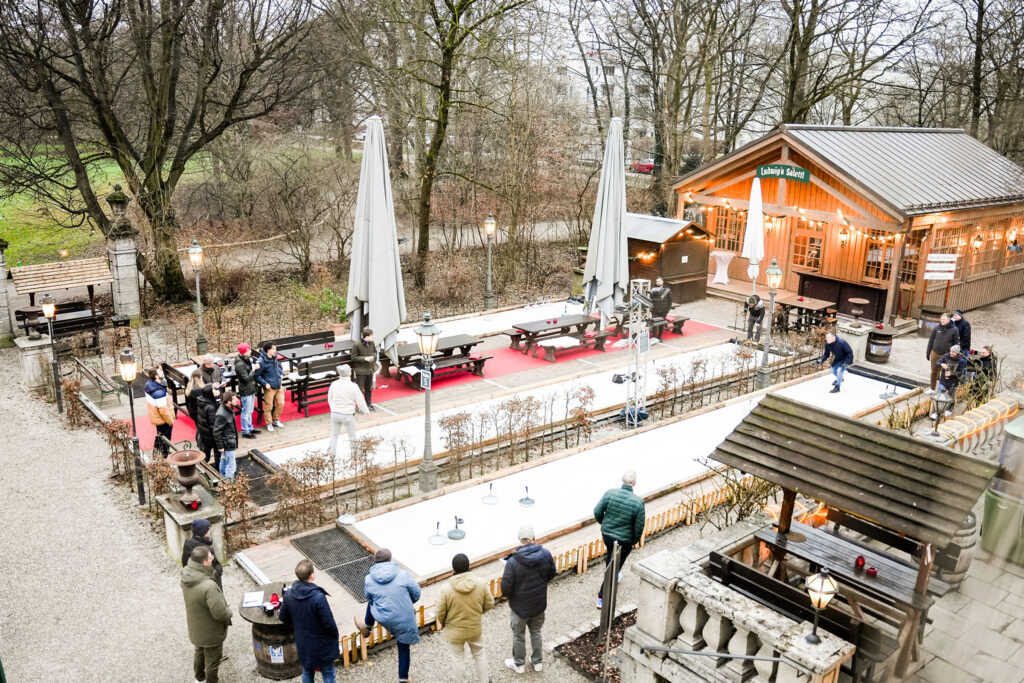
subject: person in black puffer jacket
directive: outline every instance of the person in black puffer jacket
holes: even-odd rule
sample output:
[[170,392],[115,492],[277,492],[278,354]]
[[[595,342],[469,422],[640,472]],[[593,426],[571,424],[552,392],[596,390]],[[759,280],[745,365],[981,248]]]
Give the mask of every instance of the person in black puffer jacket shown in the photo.
[[959,332],[956,326],[952,321],[948,313],[941,313],[939,325],[931,332],[926,351],[926,356],[930,364],[930,387],[925,393],[934,393],[939,376],[939,359],[949,351],[952,346],[960,344]]
[[193,549],[200,545],[208,546],[213,557],[212,565],[214,568],[214,577],[218,586],[222,586],[222,581],[223,567],[214,553],[210,522],[204,518],[199,518],[192,521],[192,535],[184,542],[181,560],[183,567],[187,565]]
[[197,445],[206,455],[206,462],[210,462],[212,456],[216,468],[219,472],[220,462],[220,454],[217,450],[213,431],[216,412],[218,408],[218,401],[213,384],[207,384],[200,388],[197,404],[197,413],[196,418],[198,441]]
[[513,638],[513,657],[505,660],[505,665],[517,673],[524,673],[526,658],[525,634],[528,627],[530,633],[531,651],[530,661],[535,671],[542,671],[542,637],[541,633],[547,602],[547,585],[557,572],[551,553],[533,540],[535,536],[532,525],[524,523],[519,532],[520,546],[506,558],[506,564],[501,581],[501,593],[509,600]]

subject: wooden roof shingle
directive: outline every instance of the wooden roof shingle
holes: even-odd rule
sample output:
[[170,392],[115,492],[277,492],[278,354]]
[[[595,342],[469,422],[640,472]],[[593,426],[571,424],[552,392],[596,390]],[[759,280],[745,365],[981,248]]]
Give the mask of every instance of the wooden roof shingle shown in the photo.
[[859,516],[923,542],[943,547],[961,526],[967,514],[997,471],[995,465],[944,447],[773,394],[765,396],[713,453],[712,459]]
[[112,277],[107,257],[64,261],[36,265],[12,267],[10,271],[18,294],[29,294],[89,285],[111,282]]

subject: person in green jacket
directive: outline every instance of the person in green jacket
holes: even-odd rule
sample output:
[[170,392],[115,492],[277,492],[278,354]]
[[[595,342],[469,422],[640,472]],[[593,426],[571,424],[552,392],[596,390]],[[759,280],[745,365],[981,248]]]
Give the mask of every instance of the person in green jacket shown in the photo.
[[[618,541],[620,548],[619,567],[620,571],[633,546],[641,540],[645,523],[645,505],[642,498],[632,492],[637,478],[634,470],[627,470],[622,477],[622,486],[617,489],[610,489],[603,496],[594,510],[594,517],[601,525],[601,533],[606,547],[605,564],[606,568],[611,562],[614,543]],[[597,608],[603,607],[603,582],[597,600]]]
[[193,550],[188,563],[182,572],[181,581],[185,604],[189,637],[195,649],[194,662],[195,681],[211,683],[218,683],[218,673],[223,653],[223,645],[231,619],[231,613],[221,589],[215,580],[212,554],[208,546],[202,545]]
[[445,586],[437,603],[435,619],[438,628],[443,630],[456,663],[454,673],[456,683],[464,682],[465,662],[465,649],[468,644],[475,666],[476,682],[485,683],[489,681],[487,660],[482,637],[482,614],[494,607],[494,599],[487,585],[469,571],[470,565],[468,557],[461,553],[454,556],[452,563],[453,575]]

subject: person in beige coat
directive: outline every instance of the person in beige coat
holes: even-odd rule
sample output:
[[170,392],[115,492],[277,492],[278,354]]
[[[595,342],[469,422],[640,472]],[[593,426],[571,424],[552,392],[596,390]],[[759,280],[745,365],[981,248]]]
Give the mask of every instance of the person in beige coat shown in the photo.
[[463,683],[466,665],[464,649],[468,646],[474,662],[477,683],[489,683],[488,666],[482,638],[482,614],[494,607],[494,599],[485,583],[469,572],[469,561],[467,555],[459,553],[453,558],[452,565],[454,573],[445,586],[437,604],[435,621],[439,630],[443,630],[456,662],[454,674],[456,683]]

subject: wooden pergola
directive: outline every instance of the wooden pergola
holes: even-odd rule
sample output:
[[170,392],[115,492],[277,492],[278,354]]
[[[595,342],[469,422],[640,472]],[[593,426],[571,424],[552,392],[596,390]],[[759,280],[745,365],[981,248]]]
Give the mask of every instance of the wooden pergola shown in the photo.
[[108,283],[113,281],[108,260],[104,257],[63,261],[35,265],[14,267],[10,269],[17,294],[29,294],[31,306],[35,306],[35,297],[37,293],[83,286],[88,288],[91,310],[95,310],[94,293],[94,285]]
[[[931,601],[927,594],[936,552],[948,544],[997,470],[995,465],[934,444],[770,393],[752,410],[711,456],[714,460],[781,486],[784,492],[776,536],[770,539],[776,567],[796,547],[812,547],[824,537],[834,552],[846,542],[850,554],[843,569],[851,577],[853,560],[867,549],[837,536],[792,523],[797,492],[921,544],[915,580],[912,573],[903,587],[911,597],[900,606],[906,616],[900,627],[894,675],[903,677],[911,660],[917,659],[921,619]],[[892,568],[886,580],[897,572]]]

